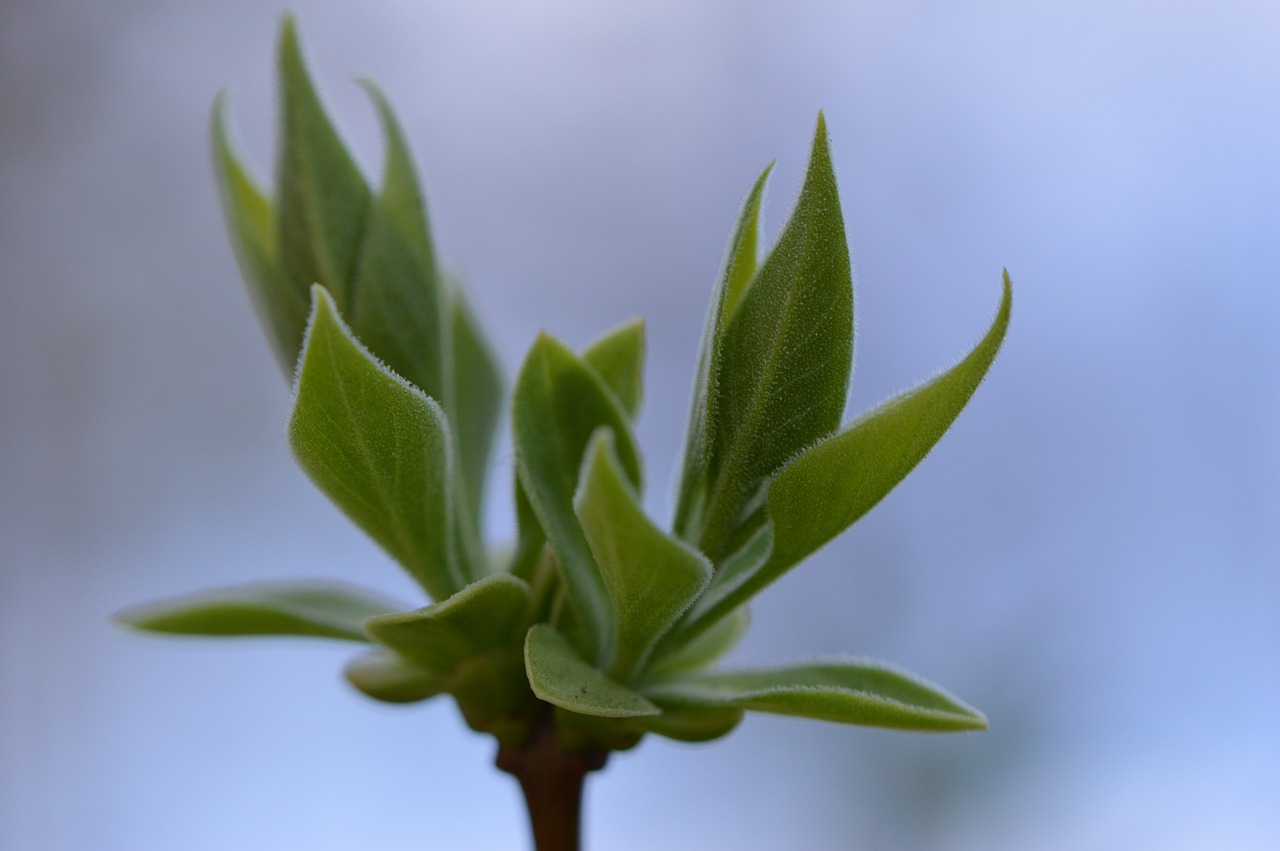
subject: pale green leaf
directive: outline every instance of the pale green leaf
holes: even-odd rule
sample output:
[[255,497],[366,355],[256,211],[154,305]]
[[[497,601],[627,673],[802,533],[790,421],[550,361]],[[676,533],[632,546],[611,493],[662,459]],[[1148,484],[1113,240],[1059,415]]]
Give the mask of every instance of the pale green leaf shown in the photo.
[[526,669],[530,685],[538,698],[561,708],[585,715],[617,718],[656,715],[661,711],[639,694],[609,678],[599,669],[581,657],[568,640],[547,624],[538,624],[531,628],[526,639],[525,654]]
[[716,413],[707,471],[708,489],[698,546],[718,562],[747,505],[767,477],[800,450],[837,430],[843,410],[852,360],[853,305],[851,269],[834,172],[829,154],[825,122],[820,114],[807,173],[797,204],[781,236],[743,295],[723,331],[720,366],[712,385],[712,408]]
[[1004,274],[1001,306],[988,332],[964,359],[933,379],[885,403],[847,426],[841,433],[806,450],[785,467],[767,487],[768,524],[750,545],[745,557],[736,556],[716,573],[711,586],[684,621],[696,628],[710,624],[751,597],[867,513],[920,462],[951,425],[972,396],[998,352],[1008,326],[1012,296],[1008,274]]
[[618,457],[629,480],[639,489],[640,463],[625,413],[599,376],[568,348],[544,333],[533,345],[517,379],[513,396],[513,433],[520,481],[531,506],[557,557],[570,601],[592,645],[582,650],[600,665],[609,658],[614,630],[604,583],[572,507],[584,451],[594,431],[601,425],[612,429],[616,436]]
[[419,610],[382,615],[365,622],[364,629],[371,638],[421,667],[442,674],[451,671],[468,658],[520,641],[530,618],[531,595],[527,583],[507,574],[495,574],[470,584],[447,599]]
[[381,91],[371,80],[362,79],[357,82],[363,87],[373,102],[378,115],[384,142],[384,160],[382,182],[377,200],[389,220],[409,239],[418,265],[434,274],[436,270],[436,257],[423,195],[409,149],[400,126],[388,101]]
[[768,177],[773,167],[772,162],[757,179],[744,204],[726,253],[722,271],[712,298],[701,343],[687,433],[675,523],[675,531],[687,540],[696,540],[700,532],[702,501],[706,495],[706,475],[714,432],[715,409],[712,404],[713,389],[720,366],[724,329],[757,269],[759,257],[759,218]]
[[163,633],[210,636],[257,636],[278,635],[323,637],[362,641],[368,640],[361,626],[366,618],[399,610],[398,604],[372,592],[339,583],[310,581],[250,584],[206,591],[128,609],[116,615],[116,621],[138,629]]
[[987,725],[984,715],[933,685],[893,667],[874,662],[840,661],[811,663],[771,669],[705,674],[665,682],[643,689],[646,696],[662,707],[727,707],[806,717],[841,723],[919,731],[952,731],[985,729]]
[[368,696],[381,701],[393,703],[406,703],[419,701],[447,691],[448,676],[421,668],[394,654],[379,650],[363,654],[351,660],[344,668],[344,675],[353,686]]
[[750,622],[748,607],[744,605],[686,641],[680,642],[670,652],[656,657],[643,674],[643,682],[654,682],[707,668],[731,651],[745,634]]
[[664,709],[660,715],[640,717],[628,720],[627,725],[638,731],[654,733],[677,741],[696,743],[710,741],[726,735],[738,726],[743,716],[743,710],[731,707],[698,707],[689,706]]
[[241,273],[271,347],[287,377],[291,377],[295,370],[309,308],[308,283],[297,284],[286,277],[280,266],[278,256],[275,211],[272,201],[261,191],[238,158],[230,142],[227,127],[227,97],[224,91],[215,101],[211,122],[215,174],[227,228]]
[[492,449],[504,402],[503,380],[498,362],[467,301],[463,287],[455,281],[450,288],[450,312],[452,323],[453,408],[451,415],[456,426],[457,444],[470,514],[478,534],[482,517],[483,498]]
[[282,125],[277,173],[277,206],[281,263],[284,273],[295,286],[324,285],[344,311],[350,311],[354,301],[354,288],[365,231],[371,191],[328,118],[306,70],[293,18],[286,15],[282,26],[278,56],[280,80]]
[[644,320],[637,317],[600,337],[588,346],[582,353],[583,360],[597,372],[615,396],[630,419],[635,420],[642,401],[642,387],[645,347]]
[[453,536],[452,452],[448,425],[440,406],[417,388],[385,369],[358,343],[344,325],[324,288],[313,287],[313,309],[298,375],[297,397],[289,425],[289,437],[296,459],[315,483],[355,522],[409,571],[433,599],[444,599],[463,586],[470,569],[460,562]]
[[588,446],[574,508],[601,574],[612,606],[616,631],[612,658],[606,668],[610,676],[620,682],[628,682],[645,663],[654,646],[709,584],[713,570],[707,559],[690,546],[669,536],[648,519],[614,452],[615,439],[608,429],[599,429]]
[[391,109],[379,91],[367,81],[363,84],[374,102],[382,125],[385,147],[383,185],[367,211],[358,267],[348,319],[357,338],[392,370],[438,401],[450,416],[451,390],[448,378],[448,335],[444,285],[438,275],[421,192],[405,141]]

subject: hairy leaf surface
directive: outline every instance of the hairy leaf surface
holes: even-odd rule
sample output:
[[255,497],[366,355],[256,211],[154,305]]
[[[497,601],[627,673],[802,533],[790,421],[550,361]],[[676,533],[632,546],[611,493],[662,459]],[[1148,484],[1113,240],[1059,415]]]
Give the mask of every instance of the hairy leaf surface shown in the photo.
[[1008,325],[1012,300],[1011,285],[1005,273],[1001,305],[988,332],[964,359],[933,379],[889,401],[850,424],[841,433],[806,450],[785,467],[769,485],[767,493],[768,524],[743,552],[751,557],[736,556],[715,576],[712,585],[685,619],[694,629],[705,627],[751,597],[867,513],[917,465],[944,434],[972,396],[998,352]]
[[825,124],[820,115],[806,177],[794,210],[776,245],[747,287],[724,328],[719,364],[712,387],[713,432],[707,471],[708,488],[699,547],[716,561],[722,556],[746,506],[766,479],[795,453],[837,430],[843,410],[852,361],[853,306],[851,268]]
[[514,386],[513,431],[521,486],[559,561],[568,597],[591,645],[582,650],[599,665],[608,659],[614,637],[614,625],[604,583],[574,511],[573,500],[587,443],[596,429],[604,425],[616,434],[618,457],[629,480],[639,489],[640,464],[625,412],[597,374],[564,345],[543,333],[533,345]]
[[275,205],[258,187],[237,156],[230,142],[227,127],[227,97],[225,91],[216,99],[211,121],[215,174],[227,228],[240,270],[270,345],[287,378],[294,375],[309,309],[308,284],[299,285],[287,278],[280,265],[278,254]]
[[474,582],[443,601],[415,611],[386,614],[366,621],[363,628],[372,639],[425,669],[443,673],[450,671],[470,657],[516,642],[521,638],[530,616],[531,595],[528,585],[518,578],[505,574],[496,574]]
[[768,177],[773,167],[771,163],[758,178],[744,203],[728,247],[722,270],[711,302],[701,343],[687,432],[675,524],[675,531],[687,540],[696,540],[701,532],[701,513],[707,485],[706,474],[715,433],[714,389],[721,364],[724,329],[757,269],[759,257],[759,218]]
[[526,642],[526,668],[530,684],[538,698],[561,708],[589,716],[622,718],[660,714],[660,710],[641,695],[607,677],[601,670],[582,658],[568,640],[549,625],[539,624],[530,629]]
[[613,656],[607,667],[610,677],[627,683],[642,666],[657,642],[709,584],[713,567],[697,550],[669,536],[649,520],[614,451],[615,437],[606,427],[597,431],[587,449],[575,509],[601,575],[612,607],[616,631]]
[[470,572],[454,539],[450,432],[439,404],[377,362],[348,332],[324,288],[313,287],[313,311],[298,374],[297,398],[289,424],[289,440],[299,464],[327,496],[404,567],[434,599],[443,600],[464,585]]
[[324,285],[344,311],[350,311],[354,301],[354,290],[371,193],[364,178],[329,120],[307,72],[292,16],[286,16],[282,27],[279,51],[282,125],[277,180],[277,197],[280,256],[283,272],[296,286]]
[[986,719],[981,713],[932,685],[898,669],[880,663],[838,661],[727,673],[705,674],[662,683],[643,690],[646,696],[661,706],[728,707],[813,718],[841,723],[919,731],[952,731],[986,729]]

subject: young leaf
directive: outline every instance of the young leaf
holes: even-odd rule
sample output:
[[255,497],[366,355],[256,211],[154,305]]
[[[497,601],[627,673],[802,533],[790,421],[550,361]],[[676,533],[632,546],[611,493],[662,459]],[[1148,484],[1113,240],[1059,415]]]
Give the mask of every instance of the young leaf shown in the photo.
[[645,662],[656,643],[707,586],[712,576],[712,565],[692,547],[670,537],[650,521],[623,472],[614,450],[615,439],[608,429],[597,430],[588,447],[574,508],[599,569],[612,606],[616,632],[612,658],[606,669],[616,681],[628,683]]
[[313,309],[298,374],[296,402],[289,423],[289,440],[298,462],[315,483],[359,526],[399,561],[434,599],[443,600],[463,586],[470,572],[455,541],[451,466],[453,459],[448,425],[439,404],[384,368],[358,343],[343,324],[327,292],[318,285],[313,288]]
[[[745,604],[691,639],[678,645],[670,653],[659,656],[655,652],[655,658],[643,673],[643,683],[656,682],[707,668],[733,649],[745,633],[750,623],[749,612]],[[663,645],[659,645],[659,653]]]
[[697,675],[658,684],[644,690],[645,695],[662,707],[729,707],[819,719],[841,723],[919,731],[952,731],[985,729],[988,723],[982,714],[933,685],[890,666],[872,662],[821,662],[770,669]]
[[270,344],[287,377],[291,377],[295,370],[309,308],[308,283],[296,285],[284,275],[279,263],[274,205],[257,186],[234,152],[226,126],[227,96],[223,91],[215,102],[211,122],[215,172],[227,228],[242,275]]
[[640,462],[624,412],[598,375],[564,345],[543,333],[533,345],[517,379],[513,396],[513,429],[520,483],[558,558],[569,600],[592,645],[584,650],[598,665],[609,659],[614,631],[608,598],[603,581],[572,507],[584,451],[593,433],[600,425],[612,429],[617,437],[617,455],[628,478],[639,490]]
[[521,637],[530,616],[531,595],[528,584],[508,574],[496,574],[474,582],[443,601],[416,611],[388,614],[366,620],[364,631],[377,642],[425,669],[445,674],[469,658],[517,641]]
[[582,353],[583,360],[597,372],[612,392],[631,421],[636,418],[642,399],[642,383],[645,348],[643,319],[636,318],[607,333],[590,344]]
[[687,433],[674,529],[685,540],[696,540],[700,533],[701,500],[705,498],[705,476],[715,429],[712,396],[720,364],[723,332],[756,270],[758,262],[759,218],[768,177],[773,167],[772,162],[757,179],[742,208],[734,233],[731,238],[717,288],[713,295],[701,344]]
[[719,366],[712,389],[714,431],[708,466],[708,490],[699,548],[717,561],[733,534],[743,509],[765,480],[798,451],[837,430],[844,407],[852,359],[853,306],[851,269],[834,172],[830,159],[824,119],[819,115],[808,171],[796,207],[779,240],[741,298],[723,332]]
[[286,14],[282,25],[279,53],[282,125],[277,173],[280,259],[284,273],[297,287],[320,283],[329,289],[344,311],[350,311],[354,301],[353,284],[356,277],[370,199],[369,188],[325,113],[305,67],[293,17]]
[[420,701],[446,691],[448,684],[447,676],[417,666],[392,653],[378,650],[356,656],[344,667],[344,675],[353,686],[368,696],[381,701],[393,703],[404,703]]
[[384,96],[367,80],[363,84],[376,106],[385,139],[385,162],[382,189],[368,208],[349,318],[357,338],[393,370],[441,404],[449,414],[452,395],[447,374],[448,331],[443,282],[439,280],[419,184],[400,128]]
[[401,606],[374,593],[340,583],[296,581],[245,585],[213,590],[128,609],[116,615],[116,621],[141,630],[165,633],[210,636],[257,636],[278,635],[324,637],[368,642],[361,625],[366,618],[400,610]]
[[503,380],[496,357],[482,332],[466,300],[464,289],[457,281],[450,288],[450,302],[453,385],[453,421],[456,425],[457,443],[469,510],[478,536],[481,528],[483,497],[491,452],[504,400]]
[[633,717],[659,714],[660,710],[642,696],[609,678],[601,671],[582,658],[567,640],[548,624],[537,624],[531,628],[526,639],[525,656],[528,680],[536,696],[546,702],[580,714],[602,717]]
[[735,567],[718,570],[711,586],[684,621],[691,625],[708,625],[754,595],[864,515],[891,491],[925,456],[955,420],[983,379],[1000,347],[1008,325],[1012,297],[1010,280],[1005,272],[1001,304],[991,327],[970,353],[956,365],[931,380],[887,402],[850,424],[840,434],[808,449],[793,460],[770,483],[767,493],[768,525],[753,544],[758,551],[763,540],[770,546],[768,558],[736,559]]
[[731,707],[699,707],[665,708],[660,715],[639,717],[626,721],[628,726],[638,731],[654,733],[680,742],[699,743],[713,740],[727,734],[737,727],[743,717],[743,710]]

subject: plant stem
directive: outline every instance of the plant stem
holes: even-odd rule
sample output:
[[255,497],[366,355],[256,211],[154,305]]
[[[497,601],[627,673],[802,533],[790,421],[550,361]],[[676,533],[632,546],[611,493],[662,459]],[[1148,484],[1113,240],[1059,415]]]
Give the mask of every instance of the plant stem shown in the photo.
[[525,748],[500,747],[496,761],[497,768],[514,776],[520,784],[529,812],[535,851],[579,851],[582,795],[586,774],[604,767],[608,751],[596,750],[579,753],[567,753],[561,750],[557,742],[553,714],[549,706],[544,706],[533,735]]

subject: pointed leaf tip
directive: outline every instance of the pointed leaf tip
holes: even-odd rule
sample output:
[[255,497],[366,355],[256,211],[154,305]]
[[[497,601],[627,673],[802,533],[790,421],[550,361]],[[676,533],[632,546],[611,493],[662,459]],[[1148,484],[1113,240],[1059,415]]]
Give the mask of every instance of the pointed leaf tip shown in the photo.
[[[732,558],[719,570],[712,584],[676,632],[702,630],[746,601],[870,511],[919,464],[957,418],[985,376],[1001,346],[1011,316],[1012,288],[1006,273],[999,310],[986,334],[962,360],[932,379],[892,399],[848,425],[838,434],[811,446],[792,459],[769,483],[766,495],[768,522],[755,542],[762,551],[751,559]],[[750,555],[748,546],[739,552]]]
[[287,431],[297,462],[327,496],[404,567],[435,600],[444,599],[463,586],[470,570],[451,530],[457,508],[451,483],[453,458],[449,426],[438,403],[382,366],[350,333],[324,287],[313,287],[313,308],[298,372],[296,400]]

